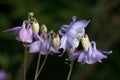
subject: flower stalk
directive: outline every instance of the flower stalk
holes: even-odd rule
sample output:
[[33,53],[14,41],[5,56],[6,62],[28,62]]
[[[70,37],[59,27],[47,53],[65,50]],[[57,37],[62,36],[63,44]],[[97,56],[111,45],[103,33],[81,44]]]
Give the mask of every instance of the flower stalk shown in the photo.
[[27,43],[25,43],[25,50],[24,54],[25,52],[24,57],[24,80],[26,80],[26,76],[27,68]]
[[37,79],[39,76],[45,64],[48,57],[48,52],[49,52],[52,41],[51,39],[50,44],[47,50],[46,55],[42,64],[39,70],[36,75],[34,80],[38,80]]
[[36,75],[34,80],[38,80],[37,79],[39,76],[45,64],[48,57],[48,53],[45,57],[45,58],[38,72],[37,71],[37,75]]
[[[36,77],[37,76],[40,63],[41,57],[41,53],[39,53],[37,64],[35,75],[34,80],[37,80]],[[42,46],[42,42],[41,41],[40,49],[41,51]]]
[[70,80],[71,73],[73,68],[74,62],[75,61],[71,61],[70,65],[69,63],[70,68],[67,78],[67,80]]
[[39,66],[40,64],[41,54],[39,54],[37,64],[35,75],[34,80],[36,80],[36,77],[38,72]]

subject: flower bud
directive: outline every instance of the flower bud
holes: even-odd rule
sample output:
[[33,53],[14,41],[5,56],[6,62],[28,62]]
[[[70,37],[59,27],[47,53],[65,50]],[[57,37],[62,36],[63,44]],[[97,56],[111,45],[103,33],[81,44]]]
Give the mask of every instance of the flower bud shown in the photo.
[[46,33],[47,32],[47,28],[46,25],[43,24],[41,27],[41,31],[42,33]]
[[86,52],[87,50],[88,52],[89,44],[89,39],[87,34],[85,35],[82,37],[81,38],[81,42],[82,46]]
[[59,34],[56,34],[53,38],[52,43],[52,45],[57,51],[60,45],[60,39]]
[[39,32],[39,25],[37,21],[33,21],[32,23],[32,27],[34,31],[38,34]]
[[35,13],[32,12],[28,13],[29,18],[30,17],[33,17],[35,15],[33,14]]

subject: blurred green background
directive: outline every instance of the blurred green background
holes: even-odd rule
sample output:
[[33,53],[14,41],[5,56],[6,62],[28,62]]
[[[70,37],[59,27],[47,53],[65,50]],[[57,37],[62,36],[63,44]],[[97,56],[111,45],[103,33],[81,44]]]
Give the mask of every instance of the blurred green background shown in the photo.
[[[22,71],[23,67],[24,52],[24,48],[21,42],[16,41],[14,36],[13,36],[9,33],[3,33],[2,31],[6,29],[22,25],[23,20],[27,19],[27,14],[32,11],[35,13],[35,17],[36,17],[40,25],[45,24],[46,24],[49,30],[53,30],[57,32],[63,24],[69,24],[71,21],[72,16],[75,15],[80,19],[86,19],[91,21],[87,28],[86,29],[86,33],[89,35],[90,39],[96,41],[97,45],[97,49],[98,48],[102,50],[113,50],[112,54],[107,57],[109,58],[102,61],[104,62],[90,65],[85,64],[75,63],[71,78],[71,80],[120,80],[120,46],[119,48],[120,42],[120,0],[0,0],[0,69],[5,70],[8,74],[9,78],[12,80],[22,80],[23,70]],[[68,65],[65,64],[64,55],[61,59],[56,56],[49,56],[49,57],[43,70],[38,80],[66,80],[67,74],[69,69]],[[29,58],[27,80],[33,80],[35,67],[36,67],[37,58],[37,54],[29,54]]]

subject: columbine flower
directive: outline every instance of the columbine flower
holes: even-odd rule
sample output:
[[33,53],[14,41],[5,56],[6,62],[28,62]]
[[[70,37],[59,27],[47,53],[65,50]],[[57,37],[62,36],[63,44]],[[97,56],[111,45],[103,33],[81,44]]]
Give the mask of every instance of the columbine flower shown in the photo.
[[79,44],[79,42],[77,38],[78,36],[82,36],[86,33],[85,32],[84,28],[88,25],[89,21],[85,20],[82,20],[76,21],[76,16],[73,16],[72,20],[74,20],[69,24],[71,25],[63,25],[59,31],[59,34],[63,37],[61,39],[61,43],[60,48],[63,48],[64,49],[63,54],[68,46],[71,48],[77,48]]
[[[47,54],[47,50],[48,50],[50,45],[50,41],[48,40],[44,40],[44,44],[43,45],[41,41],[36,41],[29,45],[29,53],[36,53],[40,52],[40,54],[45,55]],[[52,47],[51,46],[49,52],[57,53],[59,52]]]
[[89,47],[87,51],[85,50],[81,50],[77,51],[69,57],[69,60],[72,61],[76,59],[78,60],[78,62],[90,64],[96,63],[98,61],[99,62],[103,62],[101,60],[108,57],[105,55],[109,55],[108,54],[112,53],[112,51],[103,51],[96,49],[96,44],[93,40],[92,42],[89,42]]
[[8,31],[9,32],[13,33],[13,35],[15,35],[17,40],[24,42],[26,42],[31,43],[32,41],[33,36],[33,32],[30,22],[25,20],[25,22],[24,20],[22,26],[13,28],[11,29],[5,30],[4,32]]
[[1,70],[0,71],[0,80],[7,80],[7,73],[5,71]]
[[51,46],[51,39],[52,41],[51,35],[46,32],[47,27],[44,25],[43,27],[45,28],[41,30],[46,30],[44,31],[40,31],[43,33],[39,36],[37,36],[38,38],[38,40],[29,45],[29,53],[36,53],[40,52],[40,54],[44,55],[48,54],[48,50],[49,48],[49,52],[58,53],[59,53],[56,49]]

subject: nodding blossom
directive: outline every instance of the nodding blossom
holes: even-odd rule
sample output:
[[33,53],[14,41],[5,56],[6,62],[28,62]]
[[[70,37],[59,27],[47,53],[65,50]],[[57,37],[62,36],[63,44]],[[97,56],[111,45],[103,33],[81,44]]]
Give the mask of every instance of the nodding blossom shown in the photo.
[[[49,54],[51,52],[56,53],[58,53],[58,51],[54,48],[51,46],[50,45],[51,42],[51,39],[45,40],[46,39],[41,39],[43,40],[43,44],[40,40],[38,41],[36,41],[30,44],[29,47],[29,53],[38,53],[38,52],[43,55],[44,55],[48,54],[47,51],[49,49]],[[49,47],[49,46],[51,47],[49,48]]]
[[79,44],[79,42],[77,38],[79,36],[83,36],[85,33],[85,29],[84,28],[88,25],[89,21],[85,20],[80,20],[76,21],[76,16],[73,16],[72,21],[69,25],[63,25],[59,31],[59,33],[62,37],[61,38],[61,44],[59,48],[63,48],[64,52],[63,50],[63,53],[66,51],[67,47],[73,48],[77,48]]
[[22,26],[20,26],[10,29],[3,31],[6,32],[10,32],[14,35],[15,35],[17,40],[20,41],[24,42],[31,43],[33,39],[34,34],[35,35],[32,29],[32,27],[30,21],[25,20],[25,22],[24,20]]
[[88,41],[88,36],[86,36],[85,39],[82,39],[86,41],[84,42],[83,40],[83,45],[82,45],[84,49],[85,50],[80,50],[75,52],[69,56],[69,60],[72,61],[77,59],[77,61],[82,63],[85,64],[83,63],[92,64],[98,62],[103,62],[101,60],[105,58],[107,58],[108,53],[109,54],[113,52],[111,51],[102,51],[96,48],[96,44],[93,40],[92,42]]
[[[43,29],[42,30],[45,30],[45,31],[43,31],[42,32],[40,36],[36,36],[38,37],[38,40],[34,42],[29,45],[29,53],[38,53],[38,52],[43,55],[46,55],[50,53],[51,52],[55,53],[59,53],[58,50],[57,50],[53,47],[52,47],[51,43],[52,39],[51,34],[46,32],[47,31],[44,29],[46,29],[46,28],[45,24],[42,28],[45,28]],[[49,50],[49,51],[48,52],[48,50]]]

